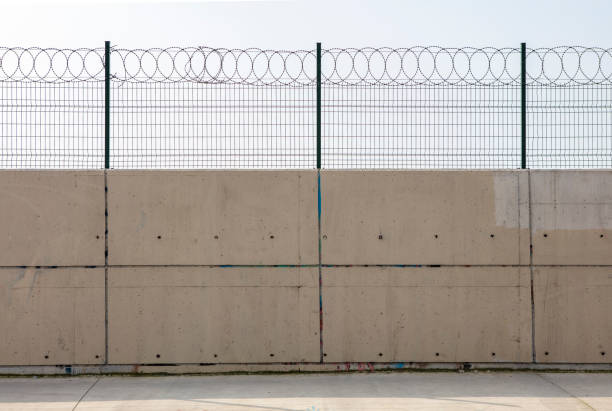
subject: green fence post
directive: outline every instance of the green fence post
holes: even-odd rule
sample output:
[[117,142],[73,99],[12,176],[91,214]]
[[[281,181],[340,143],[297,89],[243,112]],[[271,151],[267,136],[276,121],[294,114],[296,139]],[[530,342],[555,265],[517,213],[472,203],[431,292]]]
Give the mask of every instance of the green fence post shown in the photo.
[[110,169],[110,41],[105,41],[105,57],[104,61],[105,73],[105,169]]
[[521,43],[521,169],[527,169],[527,129],[526,125],[527,121],[526,100],[526,75],[527,77],[526,68],[526,43]]
[[317,131],[316,129],[317,137],[317,169],[321,169],[321,43],[319,42],[316,44],[317,48],[317,89],[316,93],[317,97],[317,120]]

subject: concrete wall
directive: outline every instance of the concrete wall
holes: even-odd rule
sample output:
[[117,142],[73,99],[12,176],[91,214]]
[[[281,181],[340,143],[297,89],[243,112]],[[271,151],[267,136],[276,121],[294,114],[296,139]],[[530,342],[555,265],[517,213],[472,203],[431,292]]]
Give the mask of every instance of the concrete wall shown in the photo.
[[0,225],[0,366],[78,364],[228,364],[229,369],[249,364],[322,363],[480,362],[485,363],[612,363],[612,171],[254,171],[4,171],[0,172]]
[[114,364],[181,363],[314,362],[319,360],[319,339],[318,269],[314,267],[162,267],[113,268],[109,272],[109,362]]
[[532,231],[534,250],[533,262],[537,265],[612,265],[612,171],[539,171],[532,173],[531,195],[532,199]]
[[2,170],[0,174],[0,226],[3,234],[0,238],[0,266],[22,266],[53,265],[73,266],[104,265],[105,204],[104,195],[104,175],[102,171],[14,171]]
[[323,264],[350,264],[354,265],[381,264],[510,265],[529,264],[528,195],[527,174],[514,171],[345,171],[321,171],[321,186],[323,210],[321,215],[322,259]]
[[525,267],[371,267],[323,267],[323,308],[324,356],[327,361],[340,362],[403,362],[407,361],[430,362],[531,362],[531,306],[529,269]]
[[612,269],[608,267],[577,266],[567,267],[549,267],[534,267],[535,328],[536,344],[536,357],[539,362],[562,362],[589,363],[612,362]]
[[114,265],[239,265],[318,264],[317,203],[316,173],[305,171],[288,171],[282,172],[250,170],[246,171],[112,171],[108,175],[109,247],[109,264]]
[[105,360],[105,333],[104,268],[69,268],[45,269],[30,267],[26,268],[0,268],[0,365],[96,364],[103,364]]

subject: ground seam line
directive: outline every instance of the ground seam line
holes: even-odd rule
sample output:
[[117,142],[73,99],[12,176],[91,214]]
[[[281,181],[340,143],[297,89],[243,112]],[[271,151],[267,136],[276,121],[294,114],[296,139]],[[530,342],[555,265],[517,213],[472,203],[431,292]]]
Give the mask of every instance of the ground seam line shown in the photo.
[[557,388],[587,407],[591,410],[598,411],[582,399],[576,396],[561,386],[550,380],[540,373],[536,373],[539,377],[553,386]]
[[76,410],[76,409],[80,404],[82,401],[93,388],[98,382],[103,377],[97,377],[96,381],[87,389],[79,399],[75,405],[72,409],[72,411]]

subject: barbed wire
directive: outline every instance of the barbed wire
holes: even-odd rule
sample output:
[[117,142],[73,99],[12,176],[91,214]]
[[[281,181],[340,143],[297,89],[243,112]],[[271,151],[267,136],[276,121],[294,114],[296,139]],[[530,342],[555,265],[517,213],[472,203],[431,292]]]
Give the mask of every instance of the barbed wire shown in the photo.
[[[321,59],[322,82],[331,85],[411,86],[428,85],[475,85],[488,86],[519,85],[521,75],[521,54],[519,48],[447,48],[435,46],[423,47],[417,46],[408,48],[343,48],[323,49]],[[187,82],[213,84],[312,86],[316,81],[317,58],[315,50],[295,50],[233,49],[205,47],[134,49],[115,48],[111,49],[111,72],[113,81],[130,82]],[[104,81],[104,48],[75,49],[0,47],[0,81],[45,82]],[[527,83],[531,84],[555,86],[601,84],[612,84],[612,49],[576,46],[527,49]]]

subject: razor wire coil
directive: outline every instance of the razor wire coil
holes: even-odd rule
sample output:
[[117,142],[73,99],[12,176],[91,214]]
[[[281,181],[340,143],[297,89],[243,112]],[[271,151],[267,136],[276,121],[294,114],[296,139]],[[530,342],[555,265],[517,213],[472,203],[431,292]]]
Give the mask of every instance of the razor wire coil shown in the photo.
[[[515,85],[520,83],[520,48],[445,48],[436,46],[420,47],[406,48],[335,48],[322,50],[322,82],[335,85],[409,86],[438,85],[477,85],[492,86]],[[254,48],[236,49],[203,47],[132,49],[115,48],[111,50],[112,80],[124,82],[189,82],[211,84],[223,84],[308,86],[316,83],[316,52],[312,50],[267,50]],[[59,82],[104,80],[104,48],[78,49],[0,47],[0,81]],[[549,85],[612,84],[612,48],[565,46],[561,47],[527,49],[527,84]]]

